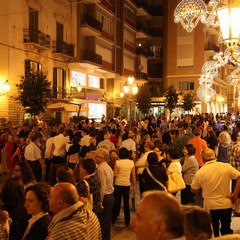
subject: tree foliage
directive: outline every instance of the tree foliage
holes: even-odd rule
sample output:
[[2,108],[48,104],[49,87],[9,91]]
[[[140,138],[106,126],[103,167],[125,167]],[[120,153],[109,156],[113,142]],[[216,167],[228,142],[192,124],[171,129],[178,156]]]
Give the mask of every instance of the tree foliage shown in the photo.
[[194,103],[195,99],[195,95],[191,92],[189,92],[184,94],[183,95],[183,109],[188,112],[192,110],[196,105],[195,101]]
[[173,111],[176,107],[178,103],[179,93],[178,94],[176,90],[173,86],[169,86],[167,89],[167,90],[164,96],[165,96],[166,100],[165,106],[170,112],[170,117]]
[[136,96],[136,100],[138,104],[138,109],[144,114],[148,114],[149,110],[151,106],[151,96],[148,84],[142,84],[138,89],[138,94]]
[[47,79],[45,75],[41,72],[37,72],[37,73],[31,71],[25,75],[21,76],[20,82],[17,86],[19,94],[17,98],[21,103],[24,108],[26,108],[26,111],[32,115],[38,115],[42,112],[44,112],[47,105],[50,97],[51,97],[51,90],[50,86],[51,84]]

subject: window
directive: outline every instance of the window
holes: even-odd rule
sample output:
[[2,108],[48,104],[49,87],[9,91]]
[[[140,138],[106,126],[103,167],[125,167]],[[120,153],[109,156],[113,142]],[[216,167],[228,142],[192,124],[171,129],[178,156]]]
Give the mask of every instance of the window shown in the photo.
[[66,98],[66,71],[62,69],[57,68],[53,68],[53,88],[52,86],[53,92],[53,98],[62,98],[62,99]]
[[34,73],[41,72],[42,70],[42,64],[38,63],[39,62],[29,60],[25,60],[25,76],[27,73],[34,72]]
[[64,32],[63,24],[57,22],[56,25],[56,48],[57,52],[61,52],[62,54],[63,50],[63,30]]
[[124,12],[125,10],[125,17],[129,18],[132,22],[135,22],[136,20],[134,11],[133,11],[130,9],[126,7],[125,6]]
[[98,12],[97,11],[96,16],[97,20],[102,23],[103,27],[102,30],[111,34],[113,33],[112,24],[113,26],[112,22],[113,21],[100,13]]
[[29,38],[30,42],[38,43],[38,27],[39,29],[38,24],[38,12],[35,10],[31,8],[29,8]]
[[194,82],[179,82],[179,91],[194,90]]

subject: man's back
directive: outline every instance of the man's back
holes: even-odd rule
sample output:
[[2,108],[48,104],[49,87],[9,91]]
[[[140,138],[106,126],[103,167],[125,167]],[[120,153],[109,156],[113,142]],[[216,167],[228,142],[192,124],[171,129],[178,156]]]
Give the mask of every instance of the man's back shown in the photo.
[[226,197],[230,195],[230,183],[231,179],[236,179],[240,174],[237,170],[236,170],[229,164],[224,163],[214,160],[212,161],[206,162],[204,166],[197,172],[191,186],[194,189],[198,189],[202,188],[202,195],[204,199],[204,206],[208,209],[223,209],[230,208],[232,205],[231,200]]
[[80,239],[89,240],[101,240],[101,234],[100,225],[98,219],[94,213],[85,209],[85,208],[80,201],[69,208],[64,210],[64,212],[59,216],[57,216],[57,219],[53,219],[52,223],[50,223],[48,231],[50,232],[51,239],[58,240],[76,240]]
[[198,165],[201,166],[203,165],[203,161],[202,158],[201,153],[203,149],[207,148],[207,144],[205,140],[204,140],[199,137],[198,137],[194,136],[196,137],[190,139],[187,143],[188,144],[193,144],[196,149],[195,157],[197,160],[198,161]]

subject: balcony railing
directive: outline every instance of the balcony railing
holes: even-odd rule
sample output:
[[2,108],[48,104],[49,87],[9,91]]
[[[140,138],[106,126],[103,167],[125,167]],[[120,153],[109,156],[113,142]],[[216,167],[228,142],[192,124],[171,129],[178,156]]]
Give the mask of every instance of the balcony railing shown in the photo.
[[102,23],[97,20],[93,17],[89,15],[85,15],[82,20],[82,24],[86,24],[94,28],[99,31],[102,31],[102,27],[103,27]]
[[140,54],[146,57],[153,57],[154,56],[153,52],[145,48],[141,48],[140,47],[136,48],[136,54]]
[[52,98],[61,99],[65,99],[67,96],[67,92],[66,88],[62,87],[54,86],[52,88]]
[[82,54],[82,60],[86,60],[92,62],[93,62],[100,65],[102,64],[102,56],[93,52],[87,51],[83,51]]
[[141,23],[139,22],[137,22],[136,25],[136,29],[139,31],[141,31],[147,34],[149,34],[149,28]]
[[162,37],[163,35],[163,31],[161,27],[151,27],[149,30],[149,35],[151,35],[153,37]]
[[148,13],[151,13],[152,8],[151,8],[149,4],[145,2],[147,1],[144,0],[133,0],[133,1],[137,6],[138,7],[140,8],[141,7],[145,9]]
[[71,56],[73,57],[74,55],[74,45],[69,44],[61,41],[52,41],[53,54],[54,53],[61,53],[66,55]]
[[33,29],[29,28],[25,28],[23,29],[24,39],[24,43],[35,43],[47,48],[50,48],[51,44],[51,37],[48,35],[40,31]]

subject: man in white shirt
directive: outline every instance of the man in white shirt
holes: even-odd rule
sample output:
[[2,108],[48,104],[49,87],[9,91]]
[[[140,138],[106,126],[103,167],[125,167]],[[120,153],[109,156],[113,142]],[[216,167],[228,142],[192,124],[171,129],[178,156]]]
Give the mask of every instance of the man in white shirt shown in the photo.
[[104,136],[104,140],[98,143],[97,148],[99,148],[105,146],[108,150],[109,151],[114,150],[112,149],[116,149],[115,148],[114,144],[110,141],[110,135],[109,133],[105,133]]
[[42,156],[41,155],[41,151],[39,147],[38,148],[38,143],[39,139],[37,135],[35,135],[31,138],[31,142],[26,146],[24,156],[27,162],[30,166],[37,181],[41,181],[42,175],[42,171],[41,167],[43,164]]
[[84,146],[89,146],[90,145],[90,141],[91,137],[89,134],[89,131],[86,129],[82,129],[81,133],[82,135],[82,139],[81,137],[80,143],[81,147]]
[[134,140],[133,141],[134,135],[135,134],[131,132],[128,134],[128,138],[127,139],[122,141],[120,148],[124,148],[123,147],[128,149],[128,151],[136,152],[136,144]]
[[230,189],[230,184],[232,179],[237,179],[237,183],[239,180],[240,172],[238,171],[229,164],[224,163],[216,161],[214,150],[207,148],[202,151],[202,157],[204,164],[196,173],[192,183],[191,188],[193,193],[198,193],[202,192],[202,194],[204,201],[204,208],[210,212],[212,219],[212,223],[215,237],[219,236],[219,227],[220,229],[221,235],[231,234],[234,232],[231,228],[231,222],[232,204],[230,199],[228,198],[231,192]]
[[51,185],[53,186],[56,182],[56,172],[59,166],[62,166],[60,165],[65,164],[66,160],[65,158],[66,156],[66,149],[67,139],[64,135],[65,128],[61,127],[59,129],[59,134],[53,138],[53,141],[51,155],[52,155],[50,173],[49,180]]

